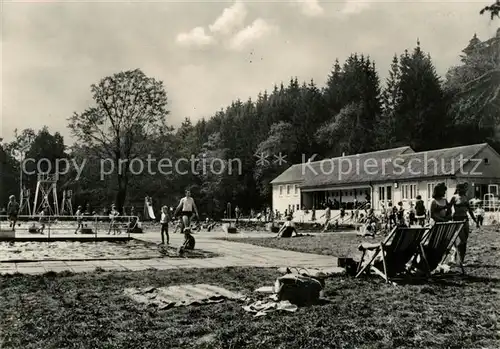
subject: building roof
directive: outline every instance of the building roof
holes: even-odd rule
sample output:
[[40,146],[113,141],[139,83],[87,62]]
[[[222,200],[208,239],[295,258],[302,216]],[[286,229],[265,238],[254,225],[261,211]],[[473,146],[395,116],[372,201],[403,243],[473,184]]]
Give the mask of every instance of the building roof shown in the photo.
[[301,182],[305,179],[302,173],[303,164],[294,164],[287,169],[281,174],[273,180],[272,179],[271,184],[290,183],[294,183]]
[[315,172],[323,172],[327,174],[330,172],[331,163],[332,161],[337,162],[341,159],[344,159],[354,161],[358,158],[388,158],[409,152],[413,153],[414,151],[408,146],[401,147],[354,155],[334,158],[311,162],[307,164],[296,164],[291,166],[271,182],[271,184],[302,182],[306,179],[307,172],[310,172],[309,165],[317,171]]
[[300,188],[307,189],[346,185],[354,185],[393,181],[401,181],[437,177],[447,177],[457,175],[465,164],[474,159],[485,147],[489,147],[488,143],[477,144],[415,153],[410,147],[404,147],[363,154],[342,157],[303,164],[294,165],[270,183],[274,184],[296,182],[300,182]]

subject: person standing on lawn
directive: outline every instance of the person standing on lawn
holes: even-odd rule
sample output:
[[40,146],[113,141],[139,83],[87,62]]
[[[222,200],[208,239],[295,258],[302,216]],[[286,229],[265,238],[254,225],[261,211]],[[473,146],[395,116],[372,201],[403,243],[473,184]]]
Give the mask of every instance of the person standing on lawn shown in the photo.
[[477,222],[476,224],[477,228],[480,228],[483,224],[485,213],[484,208],[483,210],[482,204],[479,204],[475,211],[476,221]]
[[422,199],[421,195],[417,195],[416,200],[417,198],[415,205],[415,210],[417,223],[422,227],[424,227],[425,223],[426,214],[426,210],[424,205],[424,201]]
[[410,203],[409,216],[409,225],[410,227],[414,225],[416,221],[416,211],[413,203]]
[[467,186],[464,184],[458,184],[456,190],[455,194],[452,198],[450,202],[450,206],[454,208],[453,217],[453,221],[465,221],[464,225],[460,231],[457,242],[456,246],[456,250],[454,260],[458,262],[463,263],[465,258],[467,243],[468,238],[470,233],[469,220],[468,214],[477,225],[477,221],[471,208],[467,196]]
[[402,202],[398,202],[398,205],[399,209],[398,209],[396,214],[397,220],[397,225],[401,227],[406,227],[405,216],[405,211]]
[[439,183],[434,187],[433,194],[433,199],[430,206],[430,217],[433,222],[445,222],[450,221],[451,217],[450,216],[451,213],[449,204],[446,198],[446,194],[447,188],[445,183]]

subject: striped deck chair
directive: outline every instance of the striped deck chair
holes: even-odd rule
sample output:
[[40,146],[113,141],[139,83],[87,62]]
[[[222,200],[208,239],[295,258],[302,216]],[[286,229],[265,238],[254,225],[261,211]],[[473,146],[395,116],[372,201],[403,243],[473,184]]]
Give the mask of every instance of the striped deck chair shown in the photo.
[[[450,222],[443,222],[435,223],[425,235],[422,242],[419,255],[420,255],[422,260],[420,265],[423,266],[426,273],[430,278],[431,272],[435,270],[439,265],[445,261],[456,241],[460,232],[464,225],[465,221],[452,221]],[[462,262],[460,266],[464,275],[465,271]]]
[[[395,227],[383,242],[376,244],[362,244],[359,249],[363,251],[363,255],[358,267],[357,278],[365,271],[372,271],[386,280],[386,282],[390,282],[390,279],[409,271],[408,265],[417,255],[420,249],[420,244],[428,228],[417,228]],[[373,252],[368,262],[363,265],[363,262],[369,253],[367,252]],[[383,262],[375,262],[375,259],[381,255]]]

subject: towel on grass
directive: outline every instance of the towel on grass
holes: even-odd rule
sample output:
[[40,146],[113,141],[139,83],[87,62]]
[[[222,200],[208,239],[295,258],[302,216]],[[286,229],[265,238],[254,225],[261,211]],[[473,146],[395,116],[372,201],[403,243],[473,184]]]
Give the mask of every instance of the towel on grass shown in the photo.
[[128,288],[124,290],[125,294],[137,302],[153,306],[157,306],[161,309],[168,309],[174,307],[218,303],[228,299],[241,301],[245,299],[245,296],[214,285],[202,284],[188,284],[184,285],[178,285],[167,287],[162,287]]
[[257,301],[249,305],[243,307],[244,310],[251,313],[254,313],[254,317],[258,317],[263,316],[272,312],[278,311],[297,312],[298,306],[290,303],[289,301],[270,301],[266,302],[262,301]]

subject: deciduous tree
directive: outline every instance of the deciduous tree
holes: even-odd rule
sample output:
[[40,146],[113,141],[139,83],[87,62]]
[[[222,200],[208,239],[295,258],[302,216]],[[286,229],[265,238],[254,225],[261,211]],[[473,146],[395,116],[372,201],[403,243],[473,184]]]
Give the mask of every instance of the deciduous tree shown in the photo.
[[114,165],[114,170],[113,174],[117,184],[116,204],[121,211],[126,198],[130,177],[129,164],[134,157],[143,156],[148,153],[148,142],[172,130],[166,123],[166,118],[169,113],[167,106],[168,102],[167,95],[162,82],[146,76],[140,69],[121,72],[101,79],[97,84],[93,84],[91,88],[94,105],[79,113],[75,113],[69,120],[69,127],[77,141],[87,145],[101,152],[100,156],[111,159]]

